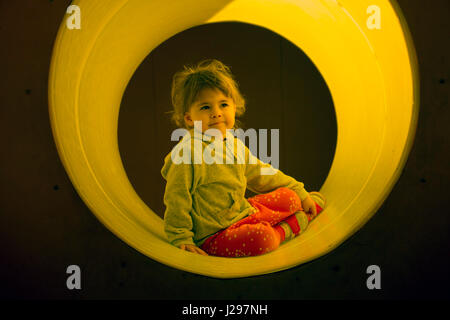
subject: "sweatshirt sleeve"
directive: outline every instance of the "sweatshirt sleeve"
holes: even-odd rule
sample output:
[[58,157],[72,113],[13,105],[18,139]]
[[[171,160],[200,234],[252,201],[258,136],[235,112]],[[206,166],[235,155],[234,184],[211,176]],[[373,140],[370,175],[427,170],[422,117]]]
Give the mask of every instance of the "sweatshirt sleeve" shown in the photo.
[[164,196],[164,203],[166,207],[164,218],[164,229],[170,243],[177,247],[181,244],[195,244],[193,240],[193,225],[192,218],[190,213],[192,208],[192,196],[191,196],[193,176],[193,165],[181,163],[179,164],[173,164],[170,153],[165,159],[165,163],[161,171],[163,178],[167,181]]
[[243,144],[245,151],[245,160],[246,166],[245,175],[247,179],[247,188],[252,191],[259,194],[270,192],[281,187],[286,187],[296,192],[302,201],[310,195],[305,189],[303,183],[298,181],[293,178],[274,168],[269,164],[263,162],[253,155],[249,149]]

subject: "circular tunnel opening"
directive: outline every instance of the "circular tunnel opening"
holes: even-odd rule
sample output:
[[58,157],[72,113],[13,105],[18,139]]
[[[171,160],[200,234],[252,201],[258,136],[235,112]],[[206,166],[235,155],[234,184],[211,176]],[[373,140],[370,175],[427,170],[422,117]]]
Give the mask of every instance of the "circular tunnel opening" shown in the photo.
[[[405,23],[388,1],[380,2],[387,28],[374,32],[366,30],[366,11],[360,9],[369,2],[347,3],[318,2],[311,6],[302,2],[294,3],[287,1],[261,2],[249,7],[247,1],[236,0],[231,2],[204,2],[202,7],[185,6],[183,2],[162,6],[153,2],[130,2],[125,6],[119,3],[106,7],[95,6],[88,1],[84,2],[86,13],[85,24],[90,26],[75,34],[61,25],[55,45],[49,77],[49,111],[58,151],[70,178],[82,199],[105,226],[130,246],[157,261],[178,269],[219,278],[241,277],[281,271],[315,259],[331,251],[357,231],[369,220],[389,194],[403,167],[413,141],[418,112],[418,95],[417,60]],[[239,259],[193,256],[170,245],[166,239],[161,218],[147,204],[143,202],[130,182],[119,151],[118,138],[119,111],[124,92],[132,76],[145,57],[164,41],[191,27],[209,23],[238,21],[267,28],[287,38],[311,57],[331,90],[339,130],[332,165],[320,190],[327,198],[327,207],[303,235],[292,240],[285,246],[266,255]],[[252,94],[244,86],[257,87],[257,97],[274,91],[267,77],[267,64],[252,64],[270,47],[244,43],[239,47],[242,64],[216,56],[232,68],[247,98]],[[282,103],[278,100],[267,108],[257,107],[272,116],[267,120],[274,128],[278,119],[295,122],[294,126],[285,126],[295,131],[300,120],[285,111],[276,113],[274,103]],[[144,136],[154,155],[161,147],[156,144],[164,134],[159,134],[159,121],[153,128],[156,143]],[[292,156],[280,162],[280,168],[292,176],[299,178],[283,165],[292,159],[299,169],[299,159]],[[255,71],[247,85],[240,75],[252,65]],[[149,175],[143,177],[155,185],[160,183]],[[281,158],[287,148],[281,141]],[[144,151],[137,149],[140,162]],[[181,68],[182,62],[166,76]],[[325,126],[323,120],[319,118],[321,131]],[[155,176],[160,179],[158,162]],[[301,150],[298,138],[294,147]],[[152,109],[156,120],[158,115],[156,109]],[[213,54],[208,50],[206,59]],[[278,79],[285,78],[278,72]],[[313,143],[320,144],[318,137]],[[154,61],[154,67],[161,65]]]
[[[131,78],[123,95],[119,114],[118,133],[119,150],[126,173],[137,194],[157,215],[163,218],[165,208],[163,201],[165,182],[160,173],[165,157],[177,142],[170,140],[171,133],[176,127],[171,122],[168,112],[172,110],[170,94],[172,76],[185,65],[192,65],[204,59],[218,59],[230,67],[247,102],[247,111],[240,119],[244,130],[251,129],[279,129],[279,169],[285,173],[304,183],[308,191],[319,190],[328,175],[335,153],[337,137],[337,122],[332,97],[325,81],[309,57],[298,47],[283,37],[265,28],[245,23],[231,22],[221,22],[197,26],[183,31],[165,41],[157,47],[144,59]],[[248,190],[246,196],[253,196]],[[271,148],[269,140],[269,153]]]

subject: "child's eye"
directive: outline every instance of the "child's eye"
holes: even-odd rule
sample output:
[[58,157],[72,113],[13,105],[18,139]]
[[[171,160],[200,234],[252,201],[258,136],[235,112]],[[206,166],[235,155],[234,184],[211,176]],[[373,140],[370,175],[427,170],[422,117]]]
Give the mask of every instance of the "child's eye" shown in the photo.
[[199,109],[201,110],[204,110],[209,108],[209,106],[205,105],[207,106],[203,106]]
[[225,107],[229,105],[227,103],[223,103],[222,106]]

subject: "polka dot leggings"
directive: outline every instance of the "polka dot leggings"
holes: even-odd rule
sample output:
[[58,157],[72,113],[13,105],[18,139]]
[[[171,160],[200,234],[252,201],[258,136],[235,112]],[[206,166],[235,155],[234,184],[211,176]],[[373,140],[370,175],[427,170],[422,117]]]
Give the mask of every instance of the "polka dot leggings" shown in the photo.
[[[249,216],[238,221],[229,227],[220,231],[208,238],[201,247],[207,253],[214,256],[231,257],[254,256],[266,253],[275,250],[284,239],[284,232],[280,225],[280,222],[286,222],[294,229],[298,226],[297,222],[292,222],[295,217],[294,213],[302,210],[301,201],[297,194],[293,190],[286,188],[279,188],[272,192],[265,194],[261,194],[248,199],[250,203],[257,211]],[[293,230],[296,235],[301,230]]]

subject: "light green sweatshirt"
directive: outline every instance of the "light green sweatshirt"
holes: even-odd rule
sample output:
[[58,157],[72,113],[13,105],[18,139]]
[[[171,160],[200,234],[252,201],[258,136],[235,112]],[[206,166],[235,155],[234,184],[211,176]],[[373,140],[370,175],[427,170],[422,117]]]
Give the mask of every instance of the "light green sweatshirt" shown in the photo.
[[[167,181],[164,198],[164,203],[166,207],[164,222],[165,231],[170,242],[177,247],[181,244],[193,244],[199,246],[210,236],[256,211],[245,198],[246,188],[258,194],[270,192],[281,187],[286,187],[295,191],[302,201],[308,196],[303,184],[275,169],[269,164],[264,163],[255,157],[240,139],[234,137],[232,133],[227,132],[226,138],[221,143],[212,137],[191,129],[165,158],[165,162],[161,172],[163,178]],[[261,174],[261,169],[265,170],[272,169],[274,174]],[[223,164],[217,163],[221,160],[218,154],[222,154]],[[183,152],[179,150],[189,150],[193,152]],[[222,144],[223,153],[219,153]],[[206,156],[210,153],[213,158]],[[209,159],[216,159],[213,163]],[[203,156],[203,161],[198,161]]]

